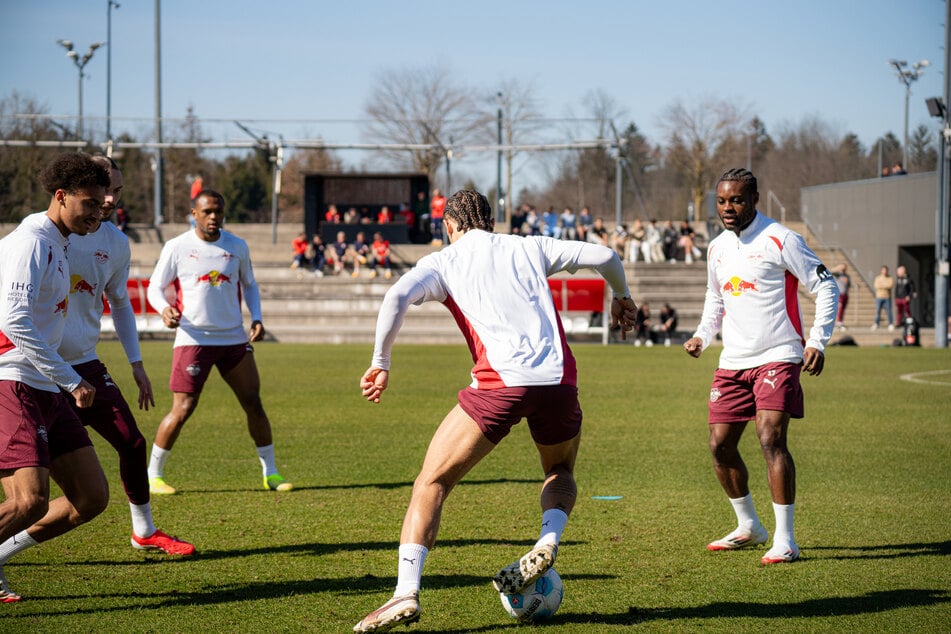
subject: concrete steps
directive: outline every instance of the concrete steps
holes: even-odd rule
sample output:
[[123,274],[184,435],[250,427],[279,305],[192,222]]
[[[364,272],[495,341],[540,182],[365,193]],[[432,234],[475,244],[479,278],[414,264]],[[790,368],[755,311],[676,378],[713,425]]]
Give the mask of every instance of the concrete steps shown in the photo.
[[[262,296],[264,320],[270,338],[293,343],[362,343],[372,346],[377,312],[383,295],[399,274],[436,247],[428,245],[396,245],[392,246],[396,275],[393,279],[370,278],[365,270],[358,279],[349,275],[316,277],[309,272],[290,269],[291,253],[290,243],[300,227],[278,225],[277,243],[272,244],[271,225],[236,225],[231,229],[249,243]],[[698,323],[702,312],[706,283],[706,261],[690,263],[625,263],[627,277],[635,301],[650,303],[655,320],[665,300],[678,310],[681,332],[692,333]],[[400,342],[461,344],[463,340],[454,321],[443,306],[430,303],[410,308],[400,336]],[[874,302],[871,291],[851,269],[853,288],[845,321],[850,328],[834,335],[833,342],[847,334],[862,346],[890,345],[902,333],[885,329],[873,332],[867,328],[873,322]],[[148,277],[162,247],[152,229],[143,229],[139,242],[132,242],[132,276]],[[840,253],[823,249],[801,223],[786,223],[806,237],[807,241],[830,269],[843,260]],[[800,288],[800,298],[805,321],[808,325],[815,310],[812,296]],[[161,230],[165,240],[186,230],[186,225],[166,225]],[[933,345],[933,331],[922,331],[922,345]],[[573,334],[568,337],[573,341],[597,341],[597,337]]]

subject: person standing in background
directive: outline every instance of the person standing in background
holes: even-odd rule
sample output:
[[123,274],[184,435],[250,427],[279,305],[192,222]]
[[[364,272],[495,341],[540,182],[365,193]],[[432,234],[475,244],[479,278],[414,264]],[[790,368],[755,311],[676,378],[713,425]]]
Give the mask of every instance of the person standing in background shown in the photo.
[[847,265],[842,262],[833,272],[839,293],[839,297],[836,322],[836,328],[840,330],[846,330],[844,323],[844,316],[848,304],[851,281],[847,271]]
[[914,283],[908,275],[905,266],[898,266],[896,270],[895,291],[895,297],[896,319],[894,323],[896,327],[901,325],[906,318],[913,319],[911,304],[912,299],[917,298],[917,291]]
[[889,275],[889,267],[882,265],[880,275],[876,276],[873,283],[876,303],[875,308],[875,319],[870,330],[877,330],[880,324],[881,314],[883,308],[886,312],[887,320],[889,331],[894,330],[891,298],[895,282],[893,278]]

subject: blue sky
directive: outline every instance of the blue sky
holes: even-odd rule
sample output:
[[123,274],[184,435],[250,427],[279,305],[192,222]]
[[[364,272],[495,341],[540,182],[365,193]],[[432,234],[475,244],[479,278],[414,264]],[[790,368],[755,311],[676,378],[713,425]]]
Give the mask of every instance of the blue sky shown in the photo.
[[[689,105],[709,96],[747,103],[772,132],[816,114],[842,132],[853,131],[867,147],[888,130],[902,138],[905,89],[888,66],[887,59],[932,60],[924,76],[912,88],[910,126],[935,125],[926,112],[924,98],[943,94],[944,5],[941,0],[746,0],[587,1],[483,0],[478,2],[351,0],[166,0],[162,1],[162,115],[181,118],[191,104],[200,118],[251,121],[252,129],[277,131],[292,139],[318,135],[330,142],[361,142],[356,126],[335,122],[359,119],[375,78],[385,70],[444,65],[462,82],[492,95],[501,81],[515,79],[537,89],[543,115],[554,118],[583,113],[582,99],[591,91],[603,90],[623,106],[628,117],[656,144],[664,140],[659,121],[666,106],[678,99]],[[51,113],[72,116],[77,114],[77,71],[55,40],[72,39],[81,53],[90,43],[106,39],[107,0],[1,0],[0,11],[0,98],[17,91],[46,105]],[[112,112],[116,129],[146,130],[154,113],[154,0],[120,0],[121,7],[112,11]],[[106,111],[106,51],[101,48],[86,68],[84,111],[88,126]],[[221,134],[233,139],[247,138],[236,126],[223,124]]]

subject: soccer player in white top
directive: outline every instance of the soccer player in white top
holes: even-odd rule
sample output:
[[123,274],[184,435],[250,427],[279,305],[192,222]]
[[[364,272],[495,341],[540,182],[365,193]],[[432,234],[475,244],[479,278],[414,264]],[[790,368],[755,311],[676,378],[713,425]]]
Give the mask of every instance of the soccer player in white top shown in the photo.
[[[761,559],[762,564],[787,563],[799,559],[800,551],[794,537],[795,465],[786,443],[789,419],[804,417],[800,370],[817,377],[824,368],[824,350],[834,330],[838,290],[831,274],[798,234],[757,212],[758,192],[756,178],[748,170],[736,168],[721,175],[716,192],[717,212],[726,230],[710,242],[708,250],[708,282],[703,315],[694,336],[683,345],[686,352],[697,358],[722,329],[723,347],[709,397],[710,447],[718,480],[730,499],[738,521],[736,530],[706,546],[710,551],[731,550],[767,543],[768,533],[758,517],[748,488],[748,472],[738,450],[739,440],[749,420],[755,420],[756,431],[765,458],[776,523],[772,546]],[[816,313],[812,325],[806,333],[796,295],[800,282],[816,297]]]
[[[98,226],[100,210],[109,182],[109,172],[84,153],[68,152],[57,156],[40,174],[40,182],[51,197],[49,207],[39,222],[25,222],[0,242],[0,479],[5,499],[0,505],[0,542],[27,540],[30,545],[53,538],[102,513],[108,502],[108,484],[90,440],[82,424],[69,404],[68,397],[80,408],[91,407],[96,389],[73,369],[57,352],[64,333],[69,302],[70,276],[66,254],[69,234],[84,234]],[[0,603],[17,602],[22,598],[9,588],[2,566],[12,553],[0,546]],[[50,476],[65,494],[50,501]],[[64,514],[72,520],[66,523],[52,521]]]
[[[170,452],[182,428],[197,406],[201,391],[212,367],[216,367],[239,401],[247,417],[247,427],[256,446],[263,472],[263,487],[268,490],[289,491],[294,487],[277,472],[270,422],[260,400],[260,380],[250,343],[261,340],[266,334],[262,323],[260,294],[253,273],[249,249],[245,241],[220,228],[224,221],[224,201],[219,193],[205,189],[197,195],[191,213],[196,223],[195,227],[165,243],[150,280],[147,300],[161,313],[165,326],[176,330],[170,385],[173,395],[172,409],[163,419],[157,431],[148,468],[152,494],[174,494],[176,490],[164,481],[164,468]],[[252,321],[249,334],[243,329],[241,308],[242,297],[248,308]],[[177,295],[172,304],[166,295],[170,289]]]
[[580,436],[582,416],[577,397],[576,365],[550,294],[547,277],[557,272],[593,268],[604,277],[612,290],[612,326],[620,326],[623,337],[634,325],[636,306],[630,297],[622,263],[612,249],[583,242],[493,234],[492,212],[485,197],[475,191],[459,191],[448,200],[442,222],[450,246],[424,257],[387,292],[379,313],[372,363],[361,379],[362,395],[377,404],[388,385],[391,349],[409,305],[438,300],[450,310],[468,342],[474,362],[471,385],[458,393],[459,403],[444,419],[431,441],[405,517],[400,538],[397,584],[392,598],[354,626],[356,632],[382,631],[420,618],[419,592],[424,561],[435,541],[445,498],[462,477],[495,447],[521,419],[526,417],[546,475],[541,494],[542,531],[534,547],[518,561],[502,569],[493,580],[498,589],[513,593],[532,582],[553,565],[559,542],[577,495],[573,472]]
[[[156,550],[175,555],[192,555],[195,549],[192,545],[162,532],[155,527],[150,503],[146,459],[146,442],[125,399],[96,353],[104,307],[102,297],[109,301],[116,330],[132,368],[133,377],[139,388],[138,402],[140,409],[155,405],[151,384],[142,362],[133,310],[127,292],[127,284],[130,262],[130,250],[127,237],[111,222],[105,221],[84,236],[71,236],[68,251],[70,277],[69,306],[66,321],[66,335],[59,348],[59,353],[80,375],[97,389],[93,403],[89,408],[74,408],[83,424],[94,429],[115,448],[119,456],[120,476],[129,501],[133,527],[130,541],[133,547],[144,550]],[[110,182],[101,211],[102,220],[107,220],[116,208],[123,187],[121,171],[111,158],[97,155],[94,159],[110,171]],[[30,540],[18,535],[15,544],[12,538],[0,546],[0,553],[11,556],[39,542],[43,532],[39,525],[25,531]],[[43,521],[46,527],[61,526],[67,530],[77,525],[77,518],[69,516],[65,508],[58,508],[54,516],[48,515]],[[45,222],[45,213],[36,213],[24,220],[25,225]]]

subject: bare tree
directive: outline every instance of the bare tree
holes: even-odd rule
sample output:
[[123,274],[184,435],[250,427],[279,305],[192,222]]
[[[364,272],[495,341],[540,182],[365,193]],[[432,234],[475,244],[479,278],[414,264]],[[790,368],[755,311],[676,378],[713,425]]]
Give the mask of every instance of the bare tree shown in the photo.
[[[684,184],[689,188],[695,213],[701,209],[705,193],[715,185],[715,180],[725,165],[745,164],[746,136],[750,128],[747,107],[728,100],[708,97],[690,108],[678,99],[665,109],[660,125],[667,133],[669,146],[667,156],[668,163],[682,176]],[[742,162],[739,156],[742,148]]]
[[364,134],[370,141],[392,144],[429,145],[429,148],[386,152],[387,157],[397,163],[425,173],[432,182],[445,157],[445,149],[452,143],[464,143],[475,139],[484,128],[484,116],[479,107],[482,100],[473,97],[474,92],[456,82],[447,68],[440,67],[426,67],[389,70],[379,73],[365,107],[365,111],[370,120]]
[[[48,161],[64,150],[31,146],[18,148],[3,146],[0,150],[0,220],[7,222],[16,222],[36,209],[45,208],[49,202],[49,196],[38,183],[36,175]],[[72,140],[73,132],[57,124],[51,118],[35,115],[46,115],[48,110],[46,106],[32,98],[14,91],[10,96],[0,100],[0,138],[23,140]]]

